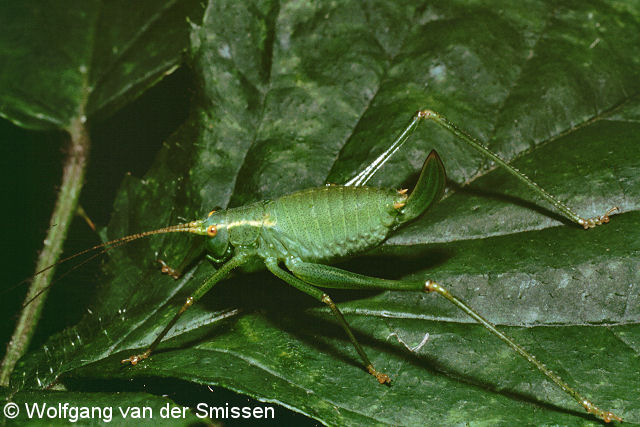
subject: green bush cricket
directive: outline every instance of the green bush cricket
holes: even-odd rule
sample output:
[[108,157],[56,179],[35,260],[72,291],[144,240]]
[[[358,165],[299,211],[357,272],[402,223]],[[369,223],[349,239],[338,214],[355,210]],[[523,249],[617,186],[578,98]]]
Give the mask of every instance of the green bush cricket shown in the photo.
[[[326,264],[360,253],[379,245],[397,228],[421,215],[442,196],[446,182],[444,166],[436,152],[432,151],[425,161],[419,179],[412,191],[366,187],[367,183],[407,140],[422,120],[431,120],[443,127],[502,167],[541,196],[572,221],[586,229],[609,222],[609,215],[618,208],[611,208],[601,216],[583,219],[568,207],[438,113],[424,109],[417,113],[388,149],[344,185],[332,185],[304,190],[277,198],[221,211],[213,211],[204,219],[131,235],[98,245],[65,259],[61,262],[100,248],[107,250],[146,236],[174,232],[186,232],[207,237],[208,258],[219,266],[218,270],[193,293],[145,351],[121,361],[134,365],[149,357],[184,312],[233,270],[257,263],[288,284],[329,306],[353,345],[367,371],[382,384],[391,383],[391,378],[374,367],[341,313],[328,294],[317,288],[359,289],[432,292],[438,293],[485,327],[533,365],[592,414],[607,422],[622,419],[611,412],[600,409],[461,300],[452,295],[441,285],[431,280],[418,281],[388,280],[352,273]],[[163,271],[177,278],[181,273],[163,263]]]

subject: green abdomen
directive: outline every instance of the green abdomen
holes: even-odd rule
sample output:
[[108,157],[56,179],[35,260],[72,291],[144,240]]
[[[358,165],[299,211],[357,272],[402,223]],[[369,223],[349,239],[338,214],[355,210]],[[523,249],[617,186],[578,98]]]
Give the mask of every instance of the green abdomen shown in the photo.
[[381,243],[390,231],[398,212],[394,205],[403,201],[404,197],[393,190],[365,187],[326,186],[302,191],[278,198],[266,206],[266,210],[269,226],[263,228],[264,250],[271,251],[273,256],[281,258],[288,256],[296,256],[308,261],[323,261],[347,256],[368,249]]

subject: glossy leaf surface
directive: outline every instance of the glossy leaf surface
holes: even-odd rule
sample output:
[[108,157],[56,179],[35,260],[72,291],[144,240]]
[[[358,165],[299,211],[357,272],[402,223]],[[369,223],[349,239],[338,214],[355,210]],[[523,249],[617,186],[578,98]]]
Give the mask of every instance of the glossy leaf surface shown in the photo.
[[[400,230],[379,249],[340,266],[374,276],[435,279],[460,296],[599,405],[614,411],[631,423],[640,423],[640,326],[639,289],[640,111],[640,7],[630,2],[582,2],[569,5],[546,2],[409,2],[388,2],[240,3],[209,2],[203,24],[191,33],[193,65],[199,88],[192,115],[161,151],[145,179],[125,178],[107,234],[111,238],[204,216],[213,206],[237,206],[328,182],[343,183],[386,147],[420,107],[441,112],[585,216],[599,215],[615,204],[622,209],[607,225],[587,232],[567,222],[529,191],[433,124],[423,125],[404,149],[374,179],[374,186],[409,187],[428,152],[435,147],[445,163],[450,184],[444,200],[419,219]],[[594,421],[574,402],[491,335],[433,294],[332,292],[375,365],[394,379],[391,387],[380,386],[364,372],[351,345],[329,311],[265,273],[239,274],[217,286],[184,316],[151,360],[124,370],[118,361],[151,342],[188,295],[214,270],[207,262],[195,262],[180,281],[160,275],[153,260],[159,257],[178,266],[196,237],[168,235],[131,244],[111,253],[99,296],[86,319],[22,360],[13,382],[16,388],[72,379],[176,378],[197,383],[221,385],[267,402],[276,402],[328,424],[451,424],[468,422],[579,425]],[[412,351],[429,333],[425,346]]]
[[0,38],[0,115],[23,127],[39,130],[68,129],[75,118],[83,123],[99,114],[109,113],[129,102],[180,64],[188,41],[189,27],[188,20],[197,21],[202,12],[198,1],[137,2],[133,9],[128,1],[76,0],[57,1],[39,0],[27,2],[4,2],[0,7],[0,26],[3,30]]

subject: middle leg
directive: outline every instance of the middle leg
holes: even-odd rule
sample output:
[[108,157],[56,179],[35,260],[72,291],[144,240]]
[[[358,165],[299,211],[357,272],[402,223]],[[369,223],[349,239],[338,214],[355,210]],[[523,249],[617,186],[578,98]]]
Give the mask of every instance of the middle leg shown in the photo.
[[265,260],[266,267],[276,276],[297,289],[315,298],[319,301],[329,306],[332,312],[336,317],[352,343],[363,362],[368,372],[376,378],[380,384],[390,383],[390,377],[384,373],[376,371],[371,362],[364,351],[362,347],[356,339],[344,317],[329,295],[311,285],[283,270],[278,264],[277,259],[269,258]]

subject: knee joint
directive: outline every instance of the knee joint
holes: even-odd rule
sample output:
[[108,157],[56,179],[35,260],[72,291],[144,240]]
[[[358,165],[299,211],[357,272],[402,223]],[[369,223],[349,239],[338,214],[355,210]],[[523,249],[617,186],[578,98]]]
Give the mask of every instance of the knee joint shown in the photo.
[[426,293],[437,291],[443,288],[440,285],[435,282],[431,280],[427,280],[425,283],[425,287],[424,289]]
[[334,306],[334,304],[332,300],[328,294],[324,293],[323,293],[320,301],[330,306]]
[[193,296],[189,296],[183,305],[180,310],[180,313],[182,313],[192,305],[193,305],[194,301],[194,300]]
[[436,116],[436,113],[434,111],[427,109],[423,110],[421,110],[416,113],[417,117],[420,118],[427,118],[431,117]]

